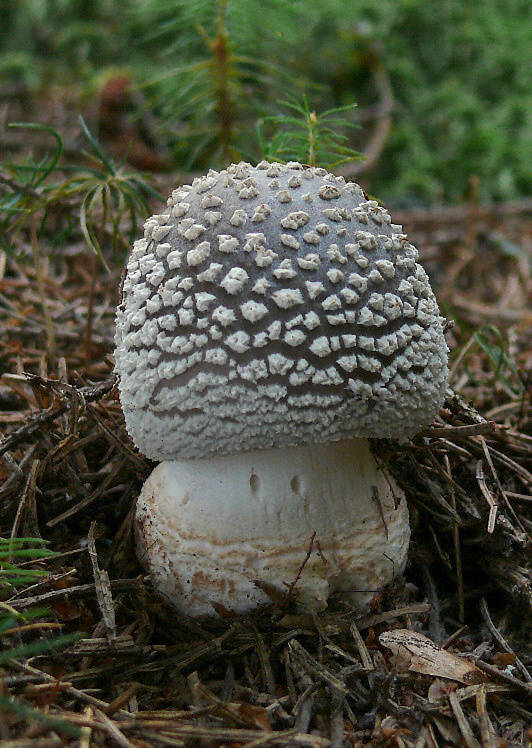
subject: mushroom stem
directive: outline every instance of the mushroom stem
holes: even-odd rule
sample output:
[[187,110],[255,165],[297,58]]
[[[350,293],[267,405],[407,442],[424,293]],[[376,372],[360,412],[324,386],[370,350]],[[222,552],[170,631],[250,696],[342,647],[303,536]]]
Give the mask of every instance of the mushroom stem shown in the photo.
[[365,438],[327,444],[255,451],[249,453],[162,462],[145,481],[137,506],[136,524],[138,555],[147,567],[157,589],[184,614],[203,617],[217,615],[213,603],[240,615],[269,606],[273,597],[285,597],[291,589],[291,597],[308,610],[322,610],[331,592],[342,591],[358,608],[368,605],[375,592],[404,570],[410,532],[405,497],[391,478],[377,465]]

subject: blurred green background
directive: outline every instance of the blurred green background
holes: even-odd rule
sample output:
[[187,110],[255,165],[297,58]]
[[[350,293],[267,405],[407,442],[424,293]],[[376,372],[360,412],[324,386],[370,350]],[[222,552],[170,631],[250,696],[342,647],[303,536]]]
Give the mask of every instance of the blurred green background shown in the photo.
[[[280,102],[289,98],[301,102],[304,94],[315,112],[354,103],[358,106],[342,115],[358,127],[344,129],[349,146],[367,154],[367,160],[341,166],[349,176],[356,176],[377,197],[407,206],[467,199],[473,187],[480,200],[510,200],[530,193],[532,182],[532,29],[529,0],[439,0],[85,0],[2,0],[2,22],[0,26],[0,92],[4,97],[17,90],[29,98],[29,111],[16,112],[18,118],[46,121],[51,100],[77,112],[92,112],[102,131],[110,124],[102,114],[102,91],[116,80],[128,81],[130,95],[114,103],[169,169],[201,171],[235,159],[261,159],[256,122],[288,111]],[[261,131],[272,136],[270,119]]]

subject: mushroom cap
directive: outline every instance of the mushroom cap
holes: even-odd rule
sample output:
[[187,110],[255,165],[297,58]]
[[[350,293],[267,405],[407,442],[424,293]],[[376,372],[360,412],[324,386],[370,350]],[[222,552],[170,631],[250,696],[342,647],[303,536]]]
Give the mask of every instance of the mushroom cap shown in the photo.
[[418,252],[378,202],[367,199],[359,186],[318,168],[262,162],[255,167],[243,162],[220,172],[213,171],[172,192],[166,212],[147,219],[143,238],[136,241],[129,258],[116,323],[116,370],[120,379],[120,396],[128,431],[138,448],[151,459],[199,458],[210,453],[228,454],[247,450],[321,443],[357,437],[401,437],[411,435],[430,422],[442,404],[447,378],[447,350],[441,317],[426,273],[417,262]]

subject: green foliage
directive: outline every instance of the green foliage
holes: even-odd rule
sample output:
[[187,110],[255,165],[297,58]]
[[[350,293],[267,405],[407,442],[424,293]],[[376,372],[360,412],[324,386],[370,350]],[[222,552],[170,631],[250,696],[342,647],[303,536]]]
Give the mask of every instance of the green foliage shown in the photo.
[[0,71],[10,67],[14,52],[25,56],[29,64],[23,67],[21,58],[16,69],[17,78],[28,83],[33,83],[38,75],[43,80],[50,78],[66,82],[75,81],[94,72],[102,59],[112,61],[117,56],[122,59],[127,51],[127,35],[122,36],[121,14],[116,12],[116,3],[108,0],[26,0],[2,0],[2,21],[0,32]]
[[[0,538],[0,638],[4,637],[11,632],[15,632],[29,622],[41,620],[47,613],[46,609],[38,608],[21,613],[1,600],[16,590],[36,582],[48,573],[43,570],[19,565],[32,560],[48,559],[58,555],[46,547],[47,542],[39,538],[14,538],[6,539]],[[18,699],[10,698],[4,693],[0,695],[0,709],[5,709],[27,720],[41,722],[47,727],[73,737],[79,737],[79,729],[63,720],[44,714]],[[0,668],[14,658],[27,658],[48,653],[62,648],[80,638],[81,634],[57,636],[51,639],[38,639],[12,648],[3,648],[0,652]]]
[[[485,355],[492,372],[490,386],[497,382],[510,398],[521,398],[525,392],[525,386],[520,372],[509,349],[508,336],[496,326],[491,324],[486,324],[471,332],[468,338],[460,350],[456,351],[455,358],[456,362],[453,368],[464,366],[469,373],[473,381],[478,378],[474,372],[479,369],[476,365],[470,370],[469,360],[473,352],[481,350]],[[450,307],[446,312],[449,317],[454,317],[453,312]],[[464,325],[459,322],[460,328]],[[464,332],[468,329],[466,324]]]
[[[43,570],[25,567],[21,568],[16,561],[27,561],[36,558],[40,559],[54,557],[54,553],[46,547],[47,542],[41,539],[23,538],[16,538],[6,539],[0,538],[0,598],[19,587],[33,583],[46,574]],[[2,620],[0,616],[0,634],[2,630]]]
[[[0,636],[4,635],[11,629],[33,620],[39,620],[47,614],[47,609],[38,608],[24,612],[18,612],[8,604],[1,602],[2,599],[8,597],[17,590],[37,582],[48,574],[46,570],[28,566],[29,561],[46,560],[58,555],[47,548],[47,541],[37,538],[0,538]],[[62,647],[80,637],[67,635],[48,640],[39,640],[0,651],[0,666],[7,661],[16,657],[28,657],[48,652]]]
[[[130,246],[136,234],[138,219],[151,213],[146,201],[148,197],[160,197],[140,174],[123,171],[104,153],[81,117],[81,125],[89,145],[88,157],[91,165],[61,166],[60,162],[63,146],[61,137],[55,129],[37,123],[12,123],[10,127],[41,131],[51,134],[55,142],[55,149],[36,160],[29,155],[22,164],[9,161],[0,165],[0,185],[6,188],[0,194],[0,239],[5,249],[9,249],[14,234],[38,219],[41,233],[46,228],[50,214],[57,208],[66,205],[79,211],[80,229],[88,245],[106,265],[102,251],[105,236],[110,235],[110,246],[113,253]],[[58,237],[64,235],[65,227],[61,226]]]
[[50,133],[55,140],[55,152],[47,153],[36,162],[31,156],[25,156],[24,162],[19,164],[14,162],[8,161],[1,165],[0,181],[8,188],[0,197],[0,226],[2,242],[5,248],[9,247],[7,236],[8,232],[18,230],[25,222],[28,216],[34,214],[41,208],[45,208],[48,201],[49,188],[44,183],[48,176],[54,171],[62,152],[62,140],[58,133],[52,128],[36,123],[11,123],[9,127],[40,131]]
[[8,698],[0,694],[0,709],[4,709],[33,723],[40,723],[46,728],[57,731],[69,737],[79,738],[81,734],[81,730],[77,726],[57,717],[53,717],[30,706],[23,703],[20,699]]
[[508,343],[501,331],[495,325],[484,325],[474,333],[473,338],[478,345],[487,355],[492,366],[494,379],[498,381],[509,394],[515,396],[522,396],[524,391],[524,386],[520,378],[519,373],[514,361],[509,352],[508,347]]
[[[289,88],[293,90],[302,87],[285,63],[287,40],[281,29],[295,31],[297,20],[293,4],[280,0],[271,0],[265,5],[253,0],[155,0],[147,3],[142,0],[131,0],[131,17],[139,39],[138,51],[143,64],[134,66],[158,114],[163,134],[172,147],[176,159],[185,169],[215,166],[240,159],[243,153],[253,148],[250,138],[256,118],[270,109],[272,102]],[[276,34],[264,34],[264,28],[280,29]]]
[[360,158],[360,154],[349,146],[349,137],[343,132],[356,126],[339,115],[354,108],[354,104],[328,110],[320,114],[310,109],[307,98],[303,97],[302,104],[295,100],[280,102],[287,109],[296,114],[271,116],[260,119],[257,126],[257,133],[260,147],[265,158],[272,161],[298,161],[309,165],[332,169],[341,164]]
[[[86,242],[103,261],[102,246],[106,227],[110,228],[112,253],[116,254],[119,248],[127,249],[133,242],[136,235],[138,218],[149,214],[150,210],[146,201],[148,196],[162,199],[140,175],[132,172],[125,172],[106,156],[81,117],[82,128],[91,148],[90,156],[95,168],[77,169],[75,175],[62,184],[57,192],[57,199],[82,197],[80,212],[80,224]],[[124,219],[128,219],[129,230],[125,235],[123,231]]]
[[[278,116],[277,100],[299,101],[306,90],[317,111],[325,111],[357,101],[365,122],[371,123],[372,112],[379,108],[378,78],[385,75],[393,92],[392,129],[369,188],[377,195],[415,200],[461,199],[467,192],[472,174],[480,179],[480,199],[510,199],[532,190],[532,64],[528,0],[487,0],[481,3],[464,3],[458,0],[430,4],[421,0],[373,0],[313,2],[309,0],[141,0],[24,0],[4,0],[0,62],[0,75],[15,76],[34,86],[48,82],[75,83],[93,91],[104,68],[126,63],[136,82],[143,87],[160,129],[180,168],[204,170],[232,159],[260,157],[254,136],[256,120]],[[345,147],[362,149],[367,132],[348,133]],[[357,116],[345,113],[346,119],[355,121]]]
[[[341,0],[332,0],[326,5],[330,20],[313,39],[313,52],[309,74],[318,80],[331,79],[344,98],[349,80],[357,87],[356,98],[362,104],[372,100],[373,93],[363,73],[373,54],[377,54],[389,76],[395,99],[391,137],[382,156],[372,191],[403,196],[408,193],[426,199],[461,199],[467,191],[471,175],[479,176],[481,198],[505,199],[529,192],[532,187],[532,108],[529,3],[522,0],[490,0],[480,3],[466,3],[456,0],[440,3],[428,3],[421,0],[382,0],[378,3],[369,2],[345,3]],[[325,58],[329,64],[325,70],[319,68]]]

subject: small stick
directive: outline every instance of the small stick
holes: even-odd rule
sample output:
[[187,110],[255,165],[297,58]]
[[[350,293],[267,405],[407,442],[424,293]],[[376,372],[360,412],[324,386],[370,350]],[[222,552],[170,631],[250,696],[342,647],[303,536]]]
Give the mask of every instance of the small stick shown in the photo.
[[415,603],[411,605],[406,606],[370,616],[357,621],[357,628],[360,630],[364,630],[395,618],[398,618],[404,615],[419,614],[425,614],[430,612],[432,606],[428,603]]
[[126,738],[126,737],[113,720],[109,718],[105,712],[95,708],[95,713],[101,722],[107,733],[114,741],[115,743],[123,748],[136,748],[134,744]]
[[[464,588],[462,566],[459,526],[455,521],[453,524],[453,534],[457,583],[457,587],[459,607],[459,621],[463,624],[465,616]],[[451,505],[456,513],[456,499],[453,484],[451,482],[449,486]],[[445,466],[448,476],[452,478],[451,468],[449,458],[445,453]]]
[[96,522],[92,522],[87,536],[89,557],[91,562],[95,584],[97,601],[104,621],[107,638],[110,643],[117,637],[114,603],[109,578],[107,571],[99,567],[95,542],[95,530]]
[[316,531],[313,531],[305,558],[299,568],[295,578],[293,582],[289,585],[285,600],[286,602],[290,601],[293,595],[295,587],[301,577],[304,568],[311,556],[316,535]]
[[497,678],[518,689],[523,691],[530,696],[532,696],[532,684],[527,683],[511,675],[505,671],[500,670],[496,667],[476,658],[475,663],[477,667],[493,677]]
[[[20,442],[32,436],[36,431],[40,430],[42,426],[60,416],[68,410],[68,402],[62,402],[61,404],[53,406],[46,410],[41,411],[31,416],[18,428],[0,441],[0,456],[10,450]],[[66,391],[83,399],[84,402],[96,400],[106,394],[114,387],[115,382],[114,378],[105,381],[96,385],[79,388],[70,386]],[[33,377],[30,375],[24,376],[24,381],[30,381]]]
[[350,632],[358,648],[363,666],[369,672],[376,670],[374,664],[367,648],[358,628],[355,622],[353,621],[350,627]]
[[288,647],[291,654],[293,653],[305,671],[315,678],[322,681],[334,691],[344,695],[348,694],[349,690],[345,683],[342,681],[333,673],[320,663],[295,639],[291,639],[288,643]]
[[482,597],[480,604],[481,613],[487,627],[494,638],[505,651],[515,656],[515,663],[523,675],[526,682],[532,682],[532,678],[524,664],[517,656],[493,622],[490,615],[486,600]]
[[431,437],[445,437],[464,438],[475,435],[493,433],[497,428],[497,424],[492,421],[485,421],[480,423],[458,426],[436,426],[427,428],[422,432],[422,436]]
[[479,459],[476,464],[476,478],[480,489],[489,506],[489,511],[487,531],[490,535],[494,532],[496,518],[498,510],[498,503],[489,490],[485,478],[483,470],[483,463],[481,459]]
[[[52,600],[59,599],[63,597],[81,597],[94,593],[96,588],[95,582],[62,589],[54,590],[35,596],[18,599],[11,599],[8,601],[11,606],[17,610],[22,610],[32,606],[47,603]],[[110,580],[111,589],[118,591],[133,590],[137,588],[139,581],[138,577],[131,579]]]
[[497,745],[495,732],[486,708],[486,689],[484,685],[482,685],[476,694],[475,698],[477,713],[479,717],[479,724],[483,746],[490,748]]
[[508,509],[520,528],[524,530],[522,524],[507,496],[503,488],[498,475],[495,469],[488,447],[484,438],[480,437],[482,448],[499,492],[503,499]]
[[32,463],[26,483],[20,499],[10,535],[11,540],[15,539],[18,533],[23,513],[28,499],[35,491],[37,478],[37,474],[39,469],[40,463],[40,459],[35,459]]
[[268,652],[263,638],[258,630],[254,625],[253,630],[255,635],[257,652],[261,666],[264,682],[267,692],[273,696],[275,695],[276,686]]
[[91,255],[89,273],[90,271],[90,279],[87,304],[87,314],[84,341],[85,353],[85,366],[89,367],[92,357],[92,336],[94,312],[94,303],[95,289],[97,270],[97,258],[95,254]]
[[458,699],[454,692],[449,695],[449,700],[451,708],[463,737],[468,747],[469,748],[481,748],[480,744],[475,738],[471,727],[466,717]]
[[53,368],[55,365],[55,357],[56,347],[53,323],[49,307],[46,299],[46,295],[43,272],[36,227],[35,216],[31,215],[29,222],[31,245],[33,260],[37,277],[40,299],[46,326],[48,349],[49,363]]

